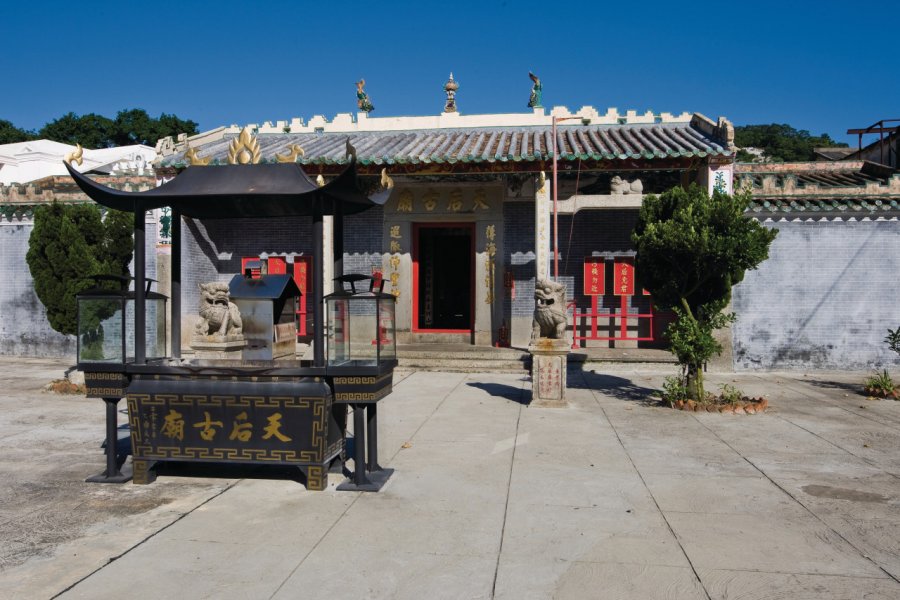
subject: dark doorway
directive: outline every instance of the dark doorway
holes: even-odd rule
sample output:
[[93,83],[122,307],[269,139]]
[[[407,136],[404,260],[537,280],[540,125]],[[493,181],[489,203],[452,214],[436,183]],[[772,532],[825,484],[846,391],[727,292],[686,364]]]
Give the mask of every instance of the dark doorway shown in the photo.
[[416,224],[414,228],[415,241],[413,263],[414,312],[413,316],[414,330],[425,330],[435,332],[471,332],[473,313],[474,236],[474,224]]

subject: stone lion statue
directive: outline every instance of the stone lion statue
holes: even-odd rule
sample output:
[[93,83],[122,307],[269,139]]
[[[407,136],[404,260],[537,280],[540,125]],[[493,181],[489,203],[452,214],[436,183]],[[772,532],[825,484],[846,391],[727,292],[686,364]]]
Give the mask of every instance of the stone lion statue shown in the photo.
[[230,302],[229,287],[226,283],[211,282],[200,284],[200,295],[199,312],[200,318],[196,324],[195,333],[200,336],[212,335],[225,337],[242,335],[242,322],[240,313],[236,305]]
[[559,283],[546,279],[539,279],[536,283],[534,296],[536,301],[536,306],[533,317],[532,343],[541,337],[556,339],[563,339],[566,327],[565,305],[566,287]]
[[631,182],[625,180],[618,176],[615,176],[610,180],[611,194],[641,194],[643,191],[643,185],[640,179],[636,179]]

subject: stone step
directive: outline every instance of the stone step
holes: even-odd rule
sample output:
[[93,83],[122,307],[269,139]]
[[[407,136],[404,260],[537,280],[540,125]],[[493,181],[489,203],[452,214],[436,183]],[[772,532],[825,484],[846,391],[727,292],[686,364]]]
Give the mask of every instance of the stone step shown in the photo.
[[443,358],[452,359],[475,360],[502,360],[511,361],[522,360],[529,357],[528,352],[520,350],[502,349],[484,349],[474,346],[470,346],[471,350],[410,350],[399,347],[397,351],[398,358],[434,358],[439,359]]
[[[443,344],[410,344],[398,345],[397,350],[399,367],[403,369],[462,372],[501,372],[526,373],[530,370],[531,358],[527,350],[520,348],[500,348],[453,343]],[[674,364],[675,360],[672,354],[663,350],[641,349],[580,348],[572,351],[568,357],[568,366],[578,368],[602,368],[603,363],[659,363]]]
[[402,357],[398,359],[400,368],[419,370],[464,372],[493,372],[516,373],[526,373],[528,369],[527,364],[524,360],[495,360],[452,358]]

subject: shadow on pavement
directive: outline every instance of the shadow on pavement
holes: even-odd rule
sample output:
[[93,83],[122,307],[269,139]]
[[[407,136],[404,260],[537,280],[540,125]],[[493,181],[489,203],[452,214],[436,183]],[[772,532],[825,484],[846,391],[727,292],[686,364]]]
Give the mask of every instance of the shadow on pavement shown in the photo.
[[813,379],[799,379],[797,380],[803,383],[807,383],[813,386],[828,389],[840,390],[862,396],[866,395],[863,389],[862,377],[859,383],[852,383]]
[[571,371],[568,381],[568,387],[576,389],[592,389],[618,399],[637,403],[646,406],[654,406],[659,404],[658,390],[634,384],[630,379],[578,369]]
[[531,398],[530,389],[497,383],[467,382],[466,385],[480,389],[495,397],[499,397],[514,402],[524,405],[530,404]]

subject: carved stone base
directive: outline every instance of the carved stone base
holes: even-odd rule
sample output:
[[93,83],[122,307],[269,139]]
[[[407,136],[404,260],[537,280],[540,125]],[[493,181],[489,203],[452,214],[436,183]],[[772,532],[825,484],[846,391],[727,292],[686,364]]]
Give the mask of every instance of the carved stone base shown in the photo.
[[540,338],[529,347],[532,358],[532,399],[530,406],[535,407],[556,408],[567,407],[565,396],[566,386],[567,357],[570,350],[570,344],[564,339]]
[[233,359],[238,360],[242,358],[242,350],[246,347],[247,343],[243,336],[194,336],[191,341],[190,347],[195,351],[195,356],[200,359]]

